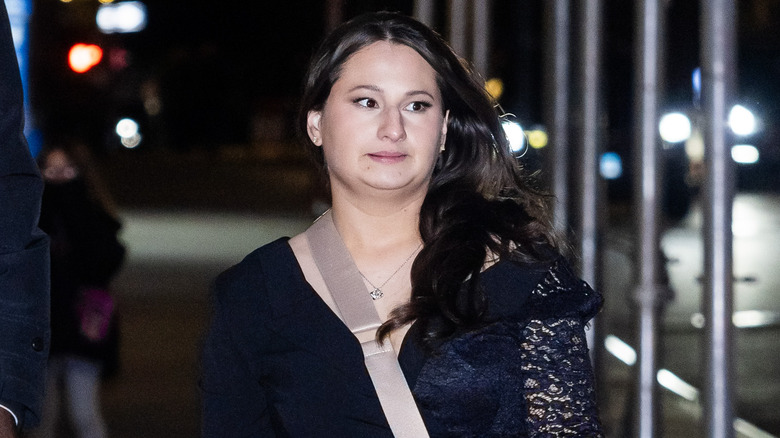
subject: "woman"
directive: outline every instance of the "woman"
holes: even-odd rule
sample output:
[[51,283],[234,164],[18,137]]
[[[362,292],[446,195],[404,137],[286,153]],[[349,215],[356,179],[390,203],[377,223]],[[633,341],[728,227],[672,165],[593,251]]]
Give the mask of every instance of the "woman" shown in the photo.
[[[529,184],[510,153],[494,106],[480,84],[436,33],[410,18],[386,12],[358,17],[332,32],[315,55],[304,88],[299,124],[328,180],[332,198],[330,217],[360,274],[382,322],[376,337],[392,344],[430,436],[601,436],[583,327],[600,307],[600,297],[573,274],[557,250],[548,224],[545,200]],[[267,244],[218,277],[215,284],[215,313],[203,355],[204,436],[392,436],[365,365],[359,343],[338,317],[335,303],[316,265],[304,234]]]
[[77,437],[106,437],[106,426],[101,413],[99,399],[100,379],[116,367],[118,352],[118,334],[113,309],[113,301],[106,291],[111,280],[122,264],[125,252],[124,246],[116,239],[121,225],[111,213],[107,201],[98,192],[87,151],[81,146],[58,146],[45,149],[38,157],[45,185],[39,225],[51,238],[51,348],[48,366],[44,404],[40,428],[34,431],[34,437],[55,437],[61,428],[60,412],[68,413],[69,422]]

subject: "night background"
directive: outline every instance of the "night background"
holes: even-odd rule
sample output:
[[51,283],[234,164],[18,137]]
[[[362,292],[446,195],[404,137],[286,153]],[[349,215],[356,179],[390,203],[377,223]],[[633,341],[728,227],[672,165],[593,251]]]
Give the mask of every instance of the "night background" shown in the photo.
[[[34,0],[30,24],[29,93],[33,118],[43,143],[82,142],[94,153],[98,169],[122,216],[131,257],[115,286],[123,308],[123,370],[104,390],[105,415],[116,436],[196,436],[198,432],[197,357],[201,335],[209,317],[208,288],[211,278],[253,248],[282,235],[302,230],[327,196],[299,142],[293,125],[301,82],[310,56],[326,31],[328,8],[339,4],[343,21],[366,11],[387,10],[413,14],[414,1],[303,0],[206,2],[201,0],[144,0],[149,21],[141,32],[104,34],[94,24],[99,0]],[[735,335],[740,357],[749,358],[751,365],[737,364],[739,379],[737,415],[776,435],[780,433],[780,383],[776,371],[780,365],[780,282],[776,268],[780,238],[780,145],[780,0],[738,0],[738,102],[752,110],[760,122],[758,132],[745,139],[761,152],[758,163],[737,166],[737,188],[764,214],[759,231],[764,247],[749,250],[764,257],[748,266],[741,298],[737,297],[736,309],[760,309],[776,316],[774,325]],[[605,238],[607,269],[630,271],[619,279],[607,278],[604,291],[627,295],[631,286],[632,152],[635,134],[633,125],[635,0],[605,0],[603,23],[603,150],[617,152],[623,160],[623,175],[606,182],[610,215]],[[525,127],[543,125],[545,77],[544,0],[492,0],[490,67],[485,78],[501,78],[505,88],[498,102]],[[694,115],[698,109],[690,75],[699,64],[699,1],[666,0],[666,63],[662,112],[674,110]],[[701,388],[699,330],[690,328],[689,317],[698,307],[698,282],[701,271],[680,273],[692,291],[680,290],[667,318],[665,356],[681,377]],[[682,143],[665,147],[665,214],[668,226],[698,234],[701,169],[687,157]],[[612,358],[608,380],[611,396],[605,417],[613,436],[620,436],[630,422],[631,374]],[[696,437],[696,408],[675,399],[664,398],[666,436]],[[99,44],[104,59],[85,73],[76,73],[68,67],[67,52],[76,43]],[[625,297],[607,297],[608,328],[631,340],[630,314]],[[134,148],[123,146],[114,128],[123,117],[137,120],[142,138]],[[546,176],[550,168],[548,149],[530,149],[522,159]],[[447,0],[435,1],[435,30],[448,37]],[[572,66],[577,69],[579,43],[573,19]],[[686,256],[670,254],[671,263],[686,267]],[[577,114],[572,114],[572,147],[576,147]],[[774,375],[771,382],[744,377]],[[220,249],[225,242],[235,245],[233,249]]]
[[[301,80],[311,53],[324,34],[326,7],[340,2],[306,1],[278,2],[237,1],[226,3],[174,0],[147,0],[147,28],[137,33],[102,34],[95,24],[94,15],[101,3],[96,0],[73,0],[67,3],[51,0],[34,2],[31,30],[30,93],[35,120],[46,142],[82,140],[102,156],[124,153],[113,128],[118,120],[129,116],[140,123],[143,139],[133,153],[215,151],[230,145],[238,149],[265,148],[266,156],[297,155],[289,141],[295,134],[292,124]],[[763,122],[761,134],[752,140],[761,151],[761,162],[739,172],[750,174],[739,182],[749,188],[777,187],[771,176],[778,168],[777,130],[780,63],[780,2],[769,0],[744,0],[739,2],[739,102],[752,108]],[[491,33],[490,69],[484,76],[501,78],[506,86],[499,103],[525,126],[542,125],[544,76],[543,1],[494,0]],[[617,152],[631,164],[634,42],[634,1],[614,0],[604,2],[603,67],[604,149]],[[698,1],[667,1],[667,59],[665,108],[691,112],[695,107],[690,75],[698,65]],[[102,46],[105,58],[85,74],[69,70],[66,57],[69,48],[78,41]],[[413,1],[343,1],[341,8],[343,20],[370,10],[389,10],[412,14]],[[631,173],[628,165],[624,177],[610,183],[610,197],[627,200],[631,192]],[[445,1],[436,2],[436,29],[446,37],[448,33]],[[576,54],[578,41],[575,30],[572,51]]]

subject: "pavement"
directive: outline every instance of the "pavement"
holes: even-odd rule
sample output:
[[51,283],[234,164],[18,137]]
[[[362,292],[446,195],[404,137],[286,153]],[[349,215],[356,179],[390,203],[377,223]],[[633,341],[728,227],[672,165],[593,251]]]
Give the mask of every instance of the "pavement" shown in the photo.
[[[208,294],[210,282],[221,271],[238,261],[253,249],[282,235],[293,235],[305,229],[312,220],[311,205],[319,200],[317,178],[296,162],[256,165],[236,161],[231,165],[205,157],[183,164],[181,157],[169,157],[156,168],[140,164],[142,160],[133,156],[105,164],[108,188],[117,195],[120,215],[124,223],[123,238],[129,249],[127,263],[112,285],[118,298],[122,332],[120,373],[102,387],[102,404],[111,437],[194,437],[200,434],[200,398],[197,390],[198,354],[210,313]],[[780,272],[774,268],[780,252],[780,196],[739,195],[734,222],[746,224],[735,240],[735,308],[744,318],[735,331],[737,437],[765,438],[780,435],[780,353],[780,326],[771,317],[780,311]],[[697,240],[701,216],[696,207],[687,219],[666,233],[662,244],[671,262],[669,266],[670,284],[677,294],[665,311],[661,366],[688,385],[688,399],[662,388],[660,392],[662,405],[658,436],[691,438],[704,437],[700,391],[702,330],[696,326],[701,305],[701,288],[697,279],[701,274],[701,243]],[[603,291],[607,302],[599,329],[630,344],[633,337],[630,295],[633,264],[632,232],[619,224],[608,229],[604,246],[605,273]],[[634,369],[601,348],[600,373],[601,414],[609,437],[633,436]],[[767,324],[750,325],[750,311],[760,311],[763,316]]]
[[[769,193],[737,193],[733,207],[733,264],[735,279],[733,289],[733,352],[734,378],[733,382],[736,436],[749,437],[780,436],[780,375],[777,371],[780,364],[780,275],[776,264],[780,257],[780,195]],[[703,436],[702,408],[704,367],[704,327],[702,283],[703,247],[701,237],[702,212],[697,202],[684,220],[665,231],[661,244],[668,261],[667,272],[673,297],[664,308],[659,365],[664,369],[666,380],[663,391],[664,436]],[[633,290],[630,281],[633,270],[631,256],[633,252],[630,230],[622,229],[614,223],[607,230],[604,279],[606,332],[629,342],[633,339],[631,303],[628,294]],[[606,375],[614,374],[615,368],[611,366]],[[675,396],[668,388],[678,391]]]

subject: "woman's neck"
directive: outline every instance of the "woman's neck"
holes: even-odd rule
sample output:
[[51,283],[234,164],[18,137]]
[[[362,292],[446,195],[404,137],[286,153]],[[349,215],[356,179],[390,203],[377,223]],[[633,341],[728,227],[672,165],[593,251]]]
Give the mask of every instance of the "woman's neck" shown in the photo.
[[344,242],[356,259],[366,253],[374,254],[392,252],[396,249],[402,250],[408,246],[416,246],[420,244],[419,227],[419,214],[423,199],[414,199],[403,202],[360,202],[335,195],[333,201],[332,212],[334,223]]
[[[375,288],[381,290],[382,299],[375,300],[374,304],[381,319],[385,322],[393,309],[409,300],[412,288],[410,274],[413,259],[421,248],[421,238],[419,232],[419,215],[422,199],[403,204],[375,203],[369,205],[365,203],[355,204],[335,195],[333,203],[332,215],[334,223],[352,258],[364,279],[368,290]],[[399,346],[404,332],[393,341],[394,346]]]

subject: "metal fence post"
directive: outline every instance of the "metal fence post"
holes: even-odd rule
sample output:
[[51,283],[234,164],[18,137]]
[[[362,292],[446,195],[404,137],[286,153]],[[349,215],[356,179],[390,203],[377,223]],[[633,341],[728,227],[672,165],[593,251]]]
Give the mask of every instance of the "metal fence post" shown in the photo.
[[469,15],[471,3],[467,0],[449,0],[449,42],[454,51],[460,56],[469,59],[468,53]]
[[[600,216],[603,210],[602,182],[599,173],[599,160],[603,127],[601,121],[601,87],[602,73],[601,64],[602,42],[602,0],[590,0],[580,4],[583,9],[580,18],[580,34],[583,46],[580,55],[581,70],[579,83],[582,120],[579,156],[580,161],[579,186],[580,211],[578,236],[581,259],[580,272],[583,279],[597,289],[601,289],[601,260],[600,253],[601,237]],[[593,321],[592,328],[587,335],[594,363],[598,364],[599,340],[599,325],[598,318]]]
[[413,15],[416,19],[425,24],[429,27],[434,27],[434,12],[435,0],[415,0],[414,3]]
[[570,0],[556,0],[545,3],[546,24],[545,29],[546,64],[550,70],[545,76],[546,102],[551,103],[546,107],[545,119],[550,135],[552,175],[552,192],[556,199],[553,206],[555,230],[563,235],[569,235],[569,206],[570,202],[568,177],[570,148],[569,139],[569,117],[570,39]]
[[472,37],[473,63],[477,71],[486,79],[490,77],[490,47],[492,13],[492,0],[482,0],[474,4],[473,16]]
[[660,406],[657,379],[661,318],[668,292],[666,286],[661,283],[661,270],[660,233],[662,160],[657,126],[662,67],[662,45],[664,40],[663,15],[659,0],[644,0],[636,4],[636,21],[638,25],[638,33],[635,45],[635,102],[634,117],[637,127],[635,141],[635,178],[634,193],[638,242],[636,251],[637,285],[633,299],[638,309],[638,346],[637,395],[637,436],[641,438],[654,438],[659,432]]
[[730,154],[731,138],[727,122],[728,108],[732,102],[736,72],[736,5],[734,0],[701,0],[702,107],[704,115],[705,163],[707,171],[705,190],[706,198],[703,235],[704,245],[704,278],[703,299],[706,322],[706,362],[704,418],[707,438],[734,437],[732,397],[733,369],[732,360],[732,314],[733,302],[732,229],[733,179],[734,171]]

